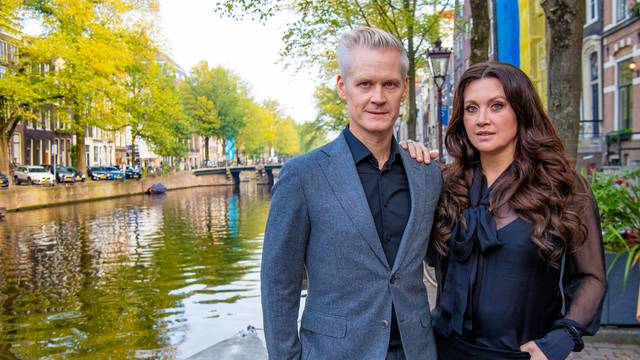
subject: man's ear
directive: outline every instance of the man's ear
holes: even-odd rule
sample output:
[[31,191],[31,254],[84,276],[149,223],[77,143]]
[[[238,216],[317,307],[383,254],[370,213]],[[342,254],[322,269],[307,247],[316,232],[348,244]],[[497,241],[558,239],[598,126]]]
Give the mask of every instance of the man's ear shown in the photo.
[[336,87],[339,95],[341,99],[346,100],[346,95],[345,86],[346,88],[345,80],[341,73],[337,75],[336,83]]
[[408,95],[409,85],[409,78],[407,75],[404,80],[404,88],[401,100],[403,102],[405,101]]

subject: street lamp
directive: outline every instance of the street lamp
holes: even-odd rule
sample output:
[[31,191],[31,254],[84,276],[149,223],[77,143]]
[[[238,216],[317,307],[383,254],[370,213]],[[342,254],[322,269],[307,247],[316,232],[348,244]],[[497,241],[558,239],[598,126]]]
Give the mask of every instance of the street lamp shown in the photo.
[[438,149],[440,156],[440,160],[444,162],[443,143],[443,137],[442,130],[443,126],[442,121],[442,89],[446,79],[451,51],[446,48],[441,47],[442,43],[439,38],[435,43],[435,47],[427,51],[427,57],[430,71],[437,89],[438,96],[437,117],[438,121],[437,128],[437,137]]

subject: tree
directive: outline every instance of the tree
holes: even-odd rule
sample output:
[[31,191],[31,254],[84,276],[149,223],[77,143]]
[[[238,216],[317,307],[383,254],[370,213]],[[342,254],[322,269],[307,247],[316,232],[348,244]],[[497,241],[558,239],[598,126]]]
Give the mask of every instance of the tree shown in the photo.
[[471,14],[470,46],[471,52],[469,60],[470,65],[490,60],[489,59],[489,51],[491,31],[488,2],[485,0],[470,0]]
[[189,127],[186,122],[186,116],[183,111],[181,98],[175,85],[175,81],[171,73],[166,74],[158,63],[154,61],[143,62],[139,61],[129,68],[128,73],[127,89],[129,93],[125,107],[128,114],[126,123],[129,127],[131,135],[131,152],[135,155],[136,139],[141,138],[153,146],[155,152],[161,155],[174,156],[180,156],[184,154],[184,141],[189,133]]
[[0,4],[0,30],[5,30],[14,28],[17,20],[16,11],[20,8],[24,1],[25,0],[3,0]]
[[274,145],[274,150],[281,155],[290,156],[294,155],[300,152],[300,145],[297,130],[296,132],[295,122],[289,117],[277,119],[275,126],[276,130],[276,137]]
[[153,147],[155,152],[161,155],[172,156],[182,156],[185,150],[184,141],[189,133],[189,129],[181,98],[176,85],[175,70],[168,65],[161,65],[156,59],[162,55],[150,36],[151,28],[140,28],[139,31],[129,34],[127,42],[132,50],[132,60],[126,68],[126,76],[125,87],[128,95],[124,100],[124,108],[128,115],[125,123],[129,128],[131,136],[131,153],[135,155],[136,139],[142,138]]
[[264,107],[249,100],[246,105],[248,110],[246,121],[246,125],[238,134],[237,139],[237,143],[247,157],[255,159],[260,158],[265,152],[274,139],[272,125],[275,121],[272,113]]
[[9,174],[10,162],[8,151],[12,136],[19,122],[26,122],[35,118],[32,109],[39,107],[42,103],[42,98],[44,90],[43,82],[41,77],[31,71],[32,65],[27,58],[23,58],[10,61],[7,73],[0,79],[0,170],[5,174]]
[[582,88],[581,81],[581,66],[566,66],[566,64],[574,64],[576,60],[582,57],[583,26],[585,17],[585,2],[581,0],[542,0],[541,5],[544,11],[548,30],[547,34],[548,94],[548,111],[550,116],[554,121],[560,137],[563,141],[567,152],[575,160],[577,156],[580,112],[580,100]]
[[90,0],[35,0],[27,2],[29,9],[42,17],[44,29],[43,35],[33,41],[32,45],[27,50],[29,56],[43,64],[55,64],[55,68],[46,76],[50,99],[61,108],[69,110],[73,116],[67,117],[68,125],[76,137],[76,152],[78,160],[76,166],[82,170],[86,168],[85,132],[88,127],[95,126],[108,130],[115,130],[123,127],[126,114],[123,105],[128,94],[125,89],[126,69],[133,59],[131,49],[125,41],[132,30],[127,19],[151,9],[153,1],[119,0],[104,0],[99,2]]
[[297,130],[300,146],[300,153],[305,153],[326,143],[327,143],[327,137],[325,129],[321,122],[321,121],[316,120],[311,122],[306,122],[302,124],[296,126],[296,132]]
[[344,101],[339,96],[335,88],[324,84],[322,84],[315,89],[314,96],[316,102],[316,106],[318,110],[318,114],[317,123],[325,129],[331,131],[340,131],[348,125],[348,115]]
[[[386,30],[404,42],[409,59],[408,75],[409,79],[408,126],[410,138],[416,138],[415,128],[417,113],[415,87],[416,69],[424,65],[424,50],[439,34],[439,26],[443,13],[452,8],[452,0],[389,0],[347,1],[329,2],[317,0],[296,0],[288,6],[297,16],[297,20],[290,24],[283,38],[285,44],[281,54],[284,59],[291,59],[307,69],[309,64],[321,65],[326,62],[335,61],[333,53],[340,33],[348,29],[364,25],[377,27]],[[253,16],[263,20],[271,16],[281,9],[282,3],[277,0],[258,0],[249,2],[241,0],[226,0],[218,4],[217,12],[235,17]]]
[[191,71],[189,76],[184,85],[183,94],[188,115],[194,123],[195,132],[205,138],[205,142],[208,149],[208,139],[214,137],[224,141],[232,137],[242,129],[245,123],[246,116],[245,101],[248,97],[247,85],[235,74],[220,66],[211,69],[207,62],[200,62]]

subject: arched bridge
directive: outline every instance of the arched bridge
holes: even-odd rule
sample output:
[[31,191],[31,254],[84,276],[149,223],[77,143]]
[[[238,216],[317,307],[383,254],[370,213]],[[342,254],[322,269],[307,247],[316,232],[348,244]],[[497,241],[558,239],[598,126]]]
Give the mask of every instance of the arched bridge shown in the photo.
[[233,179],[234,185],[235,187],[239,187],[240,181],[240,173],[244,171],[254,171],[259,172],[264,171],[267,175],[268,179],[269,189],[273,186],[274,180],[273,169],[280,169],[283,164],[267,164],[263,165],[259,164],[260,165],[248,165],[225,167],[204,168],[192,170],[193,174],[197,176],[202,176],[218,174],[225,174],[230,173]]

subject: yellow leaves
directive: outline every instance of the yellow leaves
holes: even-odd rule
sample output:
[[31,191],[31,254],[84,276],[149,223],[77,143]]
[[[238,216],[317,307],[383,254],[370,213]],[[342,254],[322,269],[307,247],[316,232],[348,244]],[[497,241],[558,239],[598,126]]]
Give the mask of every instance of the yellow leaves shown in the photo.
[[296,154],[300,151],[300,145],[294,122],[291,118],[278,119],[280,120],[276,123],[276,140],[274,148],[277,152],[281,154],[290,156]]

